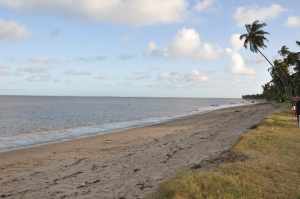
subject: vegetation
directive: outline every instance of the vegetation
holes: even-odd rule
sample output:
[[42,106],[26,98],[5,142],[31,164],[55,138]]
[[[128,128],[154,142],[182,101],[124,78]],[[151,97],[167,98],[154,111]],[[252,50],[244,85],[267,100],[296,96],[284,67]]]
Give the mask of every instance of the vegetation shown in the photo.
[[[244,40],[244,45],[246,49],[249,46],[251,52],[256,53],[260,53],[266,60],[270,66],[269,70],[272,80],[264,85],[263,86],[263,92],[262,96],[269,100],[273,100],[281,102],[290,100],[294,96],[300,96],[300,52],[295,52],[291,51],[287,46],[283,46],[279,51],[280,59],[277,59],[272,62],[263,54],[261,50],[267,47],[265,42],[268,41],[266,37],[269,33],[264,31],[263,29],[268,24],[256,21],[251,24],[245,25],[247,33],[241,35],[239,39]],[[256,96],[246,96],[245,98],[249,97],[252,98]],[[300,43],[298,40],[297,44],[300,48]],[[261,97],[259,94],[258,96],[260,99]]]
[[[204,169],[192,169],[184,171],[179,174],[174,178],[161,184],[157,192],[149,196],[150,199],[231,199],[241,198],[254,199],[262,198],[271,199],[275,198],[290,199],[300,199],[300,132],[295,123],[294,115],[289,111],[276,113],[266,119],[258,126],[253,127],[249,133],[243,135],[240,140],[230,151],[233,157],[225,157],[222,164]],[[264,85],[262,94],[242,96],[243,98],[250,99],[264,99],[280,101],[281,102],[288,101],[294,96],[300,96],[300,52],[290,50],[287,46],[283,46],[278,52],[280,58],[273,61],[270,60],[264,55],[262,50],[266,48],[266,37],[269,33],[263,30],[268,25],[259,21],[256,21],[251,24],[245,25],[247,33],[241,35],[240,39],[244,41],[244,47],[254,53],[259,53],[267,61],[270,66],[269,70],[272,80]],[[295,42],[300,48],[300,41]]]
[[254,53],[258,53],[258,52],[267,60],[272,67],[273,65],[269,59],[264,55],[260,49],[263,49],[267,47],[265,43],[267,41],[266,35],[270,33],[263,31],[265,30],[261,29],[268,25],[265,23],[261,23],[257,20],[250,24],[245,25],[247,33],[246,34],[242,34],[240,37],[241,40],[244,40],[244,47],[247,48],[248,48],[248,44],[250,47],[250,51]]
[[265,99],[265,97],[261,94],[255,94],[251,95],[245,95],[241,97],[244,99],[251,99],[249,100],[254,99],[252,100],[256,99],[254,100],[259,99]]
[[248,133],[243,135],[238,143],[231,150],[232,153],[247,157],[241,160],[227,162],[213,169],[207,170],[192,170],[183,172],[173,179],[165,182],[161,185],[157,193],[153,194],[148,198],[157,199],[233,199],[239,198],[256,199],[262,198],[271,199],[277,198],[286,199],[300,199],[300,131],[296,128],[294,118],[291,112],[284,112],[280,113],[276,113],[264,120],[259,126],[255,127]]

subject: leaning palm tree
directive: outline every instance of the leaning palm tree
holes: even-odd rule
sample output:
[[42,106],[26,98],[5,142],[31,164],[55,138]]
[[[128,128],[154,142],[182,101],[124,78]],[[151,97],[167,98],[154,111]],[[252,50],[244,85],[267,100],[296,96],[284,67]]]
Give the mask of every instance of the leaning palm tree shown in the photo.
[[[244,47],[247,48],[249,47],[251,52],[256,53],[260,53],[271,66],[272,67],[268,70],[273,70],[275,67],[273,63],[262,53],[261,49],[263,49],[267,47],[268,46],[264,43],[269,40],[266,37],[266,35],[270,34],[262,29],[267,26],[267,24],[258,20],[256,20],[251,24],[247,24],[245,25],[247,33],[240,35],[240,40],[244,40]],[[285,91],[288,96],[292,96],[292,92],[290,91],[290,87],[288,79],[289,79],[289,75],[285,73],[281,67],[278,67],[278,70],[274,70],[274,72],[278,73],[279,78],[282,84],[285,88]],[[287,53],[288,49],[285,47],[281,50],[283,50],[283,54]]]
[[269,40],[266,37],[267,34],[270,34],[262,29],[266,26],[267,26],[267,24],[256,20],[251,24],[247,24],[245,25],[247,33],[241,35],[239,39],[244,40],[244,47],[246,48],[250,47],[250,51],[254,53],[260,53],[272,67],[274,67],[273,63],[262,53],[261,49],[263,49],[267,47],[265,43],[265,42]]

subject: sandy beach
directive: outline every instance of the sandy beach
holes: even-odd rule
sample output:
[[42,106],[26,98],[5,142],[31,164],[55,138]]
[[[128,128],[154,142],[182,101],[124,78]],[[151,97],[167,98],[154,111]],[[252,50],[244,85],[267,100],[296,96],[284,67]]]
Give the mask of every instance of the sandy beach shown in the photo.
[[132,129],[121,132],[80,139],[76,140],[2,153],[0,155],[0,198],[45,199],[60,199],[71,198],[90,199],[94,198],[105,199],[129,199],[142,198],[156,189],[160,182],[173,176],[181,169],[194,166],[202,161],[215,157],[227,150],[237,141],[240,135],[274,111],[274,107],[269,104],[259,104],[254,105],[223,109],[203,114],[190,116],[172,121],[147,127]]

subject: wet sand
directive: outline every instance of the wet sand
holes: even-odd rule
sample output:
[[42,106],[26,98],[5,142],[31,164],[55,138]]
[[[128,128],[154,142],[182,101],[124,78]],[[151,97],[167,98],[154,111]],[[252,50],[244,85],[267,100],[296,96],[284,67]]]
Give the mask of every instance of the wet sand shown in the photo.
[[217,156],[231,147],[243,132],[260,122],[266,116],[274,111],[274,107],[268,103],[247,106],[223,109],[204,114],[190,116],[161,124],[114,133],[59,143],[2,153],[0,155],[0,198],[35,199],[78,199],[127,199],[142,198],[156,189],[160,182],[175,175],[178,170],[196,165],[203,161]]

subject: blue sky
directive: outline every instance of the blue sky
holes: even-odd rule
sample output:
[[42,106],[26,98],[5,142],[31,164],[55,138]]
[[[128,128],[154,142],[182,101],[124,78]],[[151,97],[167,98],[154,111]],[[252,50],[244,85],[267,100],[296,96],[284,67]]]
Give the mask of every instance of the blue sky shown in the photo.
[[267,72],[268,64],[259,56],[253,54],[242,48],[241,43],[238,39],[238,34],[245,32],[242,24],[248,23],[256,19],[265,21],[268,25],[266,29],[270,33],[268,47],[264,52],[271,59],[276,58],[278,49],[284,44],[292,49],[296,48],[295,41],[300,39],[300,14],[296,12],[300,5],[299,0],[266,0],[262,1],[238,0],[129,0],[125,1],[119,0],[43,0],[0,0],[0,94],[35,95],[121,96],[202,97],[239,97],[243,94],[260,93],[262,84],[269,80],[269,76]]

